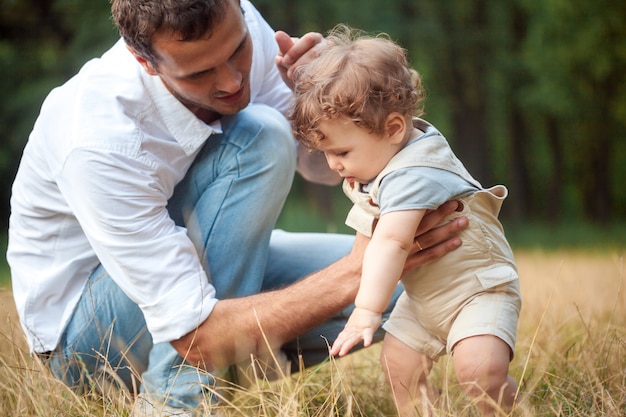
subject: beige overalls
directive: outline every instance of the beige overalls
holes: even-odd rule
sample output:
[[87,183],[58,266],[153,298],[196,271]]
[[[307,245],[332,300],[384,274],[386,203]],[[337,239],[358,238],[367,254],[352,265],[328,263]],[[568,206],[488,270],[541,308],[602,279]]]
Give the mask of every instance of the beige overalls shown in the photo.
[[[469,220],[469,227],[459,235],[464,243],[460,248],[402,278],[405,291],[400,297],[389,319],[384,325],[384,329],[412,348],[434,359],[452,350],[458,341],[471,336],[488,334],[498,336],[510,346],[512,355],[515,344],[518,318],[521,307],[521,299],[517,271],[512,252],[497,217],[503,201],[507,195],[507,189],[500,185],[485,189],[472,177],[454,154],[443,136],[436,135],[426,137],[408,145],[396,155],[374,181],[369,193],[361,192],[357,183],[352,187],[345,181],[342,189],[354,204],[345,223],[366,236],[372,235],[376,218],[380,215],[377,196],[380,183],[387,174],[400,168],[422,166],[442,169],[455,173],[481,190],[460,199],[463,203],[463,211],[449,216],[444,223],[457,216],[466,216]],[[424,130],[430,125],[416,118],[416,127]]]

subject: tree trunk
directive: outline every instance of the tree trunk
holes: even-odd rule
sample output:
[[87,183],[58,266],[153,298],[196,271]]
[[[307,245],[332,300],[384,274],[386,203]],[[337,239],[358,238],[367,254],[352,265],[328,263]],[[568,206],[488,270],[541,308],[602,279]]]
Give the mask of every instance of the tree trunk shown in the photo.
[[528,138],[526,128],[520,111],[512,107],[510,123],[511,128],[510,139],[510,169],[509,171],[511,180],[510,187],[509,203],[504,207],[507,214],[513,221],[518,222],[527,219],[530,215],[532,196],[530,189],[530,182],[528,164],[529,159],[528,154],[530,150],[528,146]]
[[594,98],[586,115],[581,115],[586,118],[585,128],[583,132],[583,150],[580,154],[581,161],[579,165],[582,169],[577,172],[577,176],[582,185],[583,205],[587,217],[591,220],[602,223],[610,221],[612,200],[611,191],[611,170],[613,134],[612,123],[610,115],[606,108],[612,102],[614,93],[614,84],[609,78],[594,86]]
[[535,212],[544,211],[546,217],[550,223],[557,224],[561,219],[562,205],[564,202],[562,196],[562,190],[565,179],[564,171],[565,167],[564,154],[559,138],[559,131],[557,121],[552,117],[548,117],[546,124],[547,128],[547,134],[548,146],[552,163],[552,172],[547,187],[547,193],[546,198],[541,200],[547,202],[543,207],[533,207]]

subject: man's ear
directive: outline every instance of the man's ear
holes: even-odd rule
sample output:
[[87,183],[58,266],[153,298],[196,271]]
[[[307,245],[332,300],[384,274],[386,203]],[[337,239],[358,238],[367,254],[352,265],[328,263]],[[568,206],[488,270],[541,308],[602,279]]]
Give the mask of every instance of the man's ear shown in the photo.
[[404,139],[406,131],[407,126],[405,118],[401,114],[397,112],[392,112],[387,118],[385,124],[386,131],[392,143],[401,143]]
[[152,75],[153,76],[158,75],[157,71],[154,67],[148,60],[143,57],[135,50],[131,47],[127,45],[126,46],[127,48],[144,69],[148,75]]

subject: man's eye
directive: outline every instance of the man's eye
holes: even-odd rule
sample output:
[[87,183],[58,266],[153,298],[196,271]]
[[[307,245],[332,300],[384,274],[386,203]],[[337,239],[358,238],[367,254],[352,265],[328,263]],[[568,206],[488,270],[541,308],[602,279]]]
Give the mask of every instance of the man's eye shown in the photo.
[[198,73],[200,74],[194,74],[188,77],[189,80],[193,80],[192,81],[201,79],[204,75],[203,73]]
[[204,71],[189,75],[188,77],[187,75],[187,79],[192,81],[197,80],[203,79],[205,77],[212,71],[208,70],[206,71]]

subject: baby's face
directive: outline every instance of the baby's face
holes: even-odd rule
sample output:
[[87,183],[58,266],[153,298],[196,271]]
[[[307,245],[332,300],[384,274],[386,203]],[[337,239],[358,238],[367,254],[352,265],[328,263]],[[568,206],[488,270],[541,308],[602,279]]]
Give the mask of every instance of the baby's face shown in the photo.
[[380,173],[389,161],[399,150],[398,145],[393,143],[386,134],[374,134],[363,128],[359,127],[352,121],[344,117],[321,121],[318,127],[325,137],[321,142],[319,148],[325,154],[329,167],[350,182],[356,181],[363,184],[370,182]]

